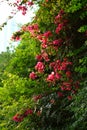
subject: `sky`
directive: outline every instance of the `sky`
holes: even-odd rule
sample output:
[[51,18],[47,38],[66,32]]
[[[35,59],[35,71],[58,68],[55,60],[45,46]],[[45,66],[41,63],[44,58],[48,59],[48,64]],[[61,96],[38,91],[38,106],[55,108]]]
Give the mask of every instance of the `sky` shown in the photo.
[[[6,51],[6,47],[9,46],[10,46],[11,40],[10,41],[13,32],[15,32],[19,30],[18,24],[19,25],[20,24],[24,24],[31,21],[34,16],[34,12],[37,8],[35,5],[34,10],[29,10],[25,16],[22,15],[21,12],[18,12],[13,18],[9,20],[8,19],[8,16],[11,14],[12,10],[12,8],[5,2],[3,3],[1,3],[0,6],[0,25],[6,21],[8,21],[6,26],[1,30],[3,31],[0,31],[0,54],[2,51]],[[18,43],[14,43],[16,47],[17,44]]]

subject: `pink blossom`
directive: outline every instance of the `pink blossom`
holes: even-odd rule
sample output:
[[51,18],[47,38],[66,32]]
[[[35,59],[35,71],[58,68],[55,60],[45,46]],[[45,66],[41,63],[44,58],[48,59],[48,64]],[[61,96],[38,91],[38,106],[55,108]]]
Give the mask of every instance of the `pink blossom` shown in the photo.
[[38,55],[36,55],[36,59],[39,61],[43,60],[42,59],[42,55],[40,54]]
[[37,39],[40,41],[42,41],[43,37],[43,34],[41,34],[37,36]]
[[26,13],[26,11],[24,11],[23,10],[22,15],[25,15]]
[[57,73],[56,72],[55,77],[57,80],[61,79],[61,74]]
[[42,39],[42,43],[46,44],[47,42],[47,38],[43,38],[45,39]]
[[58,14],[55,18],[54,23],[57,24],[60,22],[61,18],[62,18],[60,14]]
[[45,69],[43,62],[38,62],[35,67],[35,68],[39,73],[43,73],[44,71],[44,67]]
[[31,72],[29,76],[29,78],[33,80],[37,78],[37,75],[33,72]]
[[45,52],[43,52],[42,55],[43,59],[47,62],[51,59],[48,58],[48,54]]
[[26,116],[30,114],[31,116],[33,114],[33,110],[32,109],[28,109],[24,112],[24,116]]
[[50,72],[52,73],[48,75],[47,80],[49,82],[54,82],[55,80],[55,76],[54,72]]
[[34,26],[33,25],[29,25],[28,27],[27,25],[27,30],[30,31],[34,30]]
[[20,40],[20,37],[18,36],[16,36],[15,40],[18,41]]
[[64,25],[62,23],[57,25],[59,26],[57,27],[55,32],[58,34],[63,28]]
[[16,114],[12,119],[16,122],[21,122],[23,120],[23,116],[22,115]]
[[47,49],[47,44],[43,43],[42,42],[41,47],[45,49],[46,47]]
[[63,41],[61,38],[53,41],[53,45],[55,45],[60,46]]
[[22,10],[22,6],[18,6],[18,10]]
[[28,5],[31,6],[35,3],[32,2],[27,2]]
[[43,34],[43,35],[48,38],[48,37],[52,36],[52,35],[51,31],[48,31]]

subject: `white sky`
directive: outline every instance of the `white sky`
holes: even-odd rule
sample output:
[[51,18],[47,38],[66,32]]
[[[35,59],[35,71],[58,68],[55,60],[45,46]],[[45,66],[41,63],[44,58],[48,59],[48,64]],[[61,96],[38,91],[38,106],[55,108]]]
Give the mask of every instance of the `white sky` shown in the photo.
[[[34,16],[34,13],[33,13],[35,9],[36,11],[37,7],[35,5],[34,10],[31,10],[33,11],[29,10],[28,13],[24,16],[20,13],[22,12],[18,12],[14,17],[15,18],[10,19],[7,24],[3,29],[4,30],[0,31],[0,52],[5,51],[7,46],[9,46],[11,35],[12,37],[12,33],[18,30],[18,24],[24,24],[31,21],[31,20]],[[8,6],[9,5],[5,2],[3,3],[1,3],[0,6],[0,25],[7,20],[9,15],[11,14],[12,8]],[[15,45],[17,44],[15,43],[14,43]]]

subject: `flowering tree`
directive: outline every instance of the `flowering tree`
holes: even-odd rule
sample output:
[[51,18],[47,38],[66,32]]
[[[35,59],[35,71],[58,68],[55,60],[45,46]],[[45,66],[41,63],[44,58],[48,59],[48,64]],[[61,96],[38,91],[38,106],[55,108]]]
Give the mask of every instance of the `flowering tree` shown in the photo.
[[[37,1],[30,1],[22,0],[24,1],[19,0],[14,3],[18,10],[21,10],[23,15],[25,15],[27,10],[27,6],[33,6],[34,3],[38,3],[40,7],[36,14],[34,19],[31,24],[23,25],[19,32],[14,33],[11,40],[18,40],[23,41],[23,38],[26,37],[26,32],[29,36],[29,40],[33,42],[31,39],[36,40],[37,46],[39,48],[37,53],[35,57],[35,63],[33,67],[29,68],[29,75],[27,81],[24,78],[24,85],[22,80],[18,77],[14,76],[10,79],[10,82],[4,81],[8,87],[11,81],[17,79],[19,82],[18,88],[17,86],[18,83],[13,82],[13,86],[16,86],[17,90],[15,93],[17,96],[18,107],[16,106],[19,111],[13,115],[11,119],[10,119],[13,124],[10,128],[19,129],[32,129],[37,130],[44,129],[42,130],[71,129],[71,128],[75,129],[75,126],[71,127],[71,125],[73,118],[74,111],[70,109],[70,106],[76,96],[75,96],[80,88],[81,84],[83,81],[81,72],[79,74],[77,67],[80,66],[78,61],[81,57],[80,55],[82,51],[84,51],[86,46],[85,42],[87,38],[86,34],[86,25],[84,26],[85,22],[84,18],[86,8],[85,4],[87,4],[86,0],[83,2],[75,1],[71,0],[66,2],[62,0],[63,1],[55,0],[53,3],[51,0]],[[24,90],[18,91],[19,86],[22,82]],[[18,95],[21,96],[23,100],[20,99]],[[26,105],[22,104],[22,100]],[[26,97],[26,102],[23,98]],[[77,16],[79,12],[79,18]],[[27,84],[27,88],[24,86]],[[24,96],[22,97],[22,92]],[[71,122],[68,124],[69,120]],[[10,125],[9,122],[8,129]]]

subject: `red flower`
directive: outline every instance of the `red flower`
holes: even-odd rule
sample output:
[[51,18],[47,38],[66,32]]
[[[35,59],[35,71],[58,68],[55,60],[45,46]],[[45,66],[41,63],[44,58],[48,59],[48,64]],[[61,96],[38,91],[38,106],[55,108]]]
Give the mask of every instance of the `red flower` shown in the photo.
[[48,31],[43,34],[43,35],[48,38],[49,36],[53,36],[52,35],[51,31]]
[[53,41],[53,45],[55,45],[60,46],[63,41],[61,38],[57,40],[55,40]]
[[43,59],[47,62],[50,60],[47,53],[45,52],[43,52],[42,55]]
[[48,75],[47,80],[49,82],[54,82],[55,80],[55,76],[53,71],[52,73]]
[[26,116],[30,114],[31,116],[33,114],[33,110],[32,109],[28,109],[24,112],[24,116]]
[[46,47],[47,49],[47,44],[43,43],[42,42],[41,47],[45,49]]
[[40,54],[41,55],[37,55],[36,58],[39,62],[40,61],[42,60],[42,55]]
[[62,23],[57,26],[59,27],[57,27],[55,32],[58,34],[63,28],[64,25]]
[[35,3],[32,2],[27,2],[28,5],[31,6]]
[[20,37],[18,35],[15,40],[18,41],[20,40]]
[[23,115],[16,114],[12,119],[16,122],[21,122],[23,119],[24,118]]
[[55,76],[55,77],[57,80],[61,79],[61,74],[56,73]]
[[35,68],[39,73],[43,73],[44,71],[44,67],[45,69],[43,62],[38,62],[35,67]]
[[37,76],[34,72],[31,72],[29,76],[29,78],[34,80],[35,78],[36,80]]

